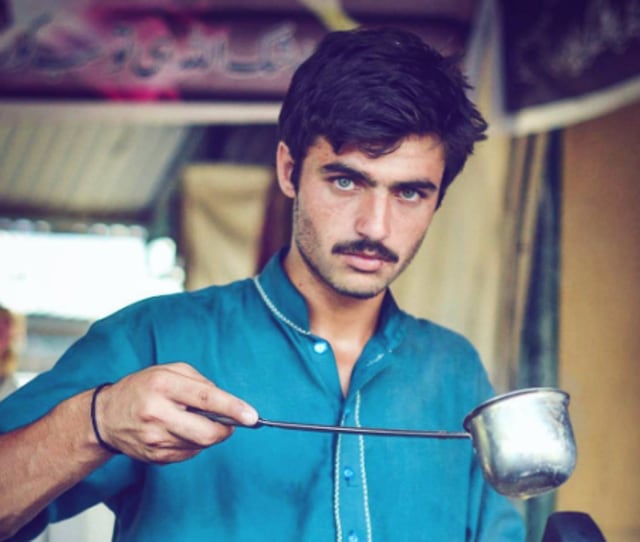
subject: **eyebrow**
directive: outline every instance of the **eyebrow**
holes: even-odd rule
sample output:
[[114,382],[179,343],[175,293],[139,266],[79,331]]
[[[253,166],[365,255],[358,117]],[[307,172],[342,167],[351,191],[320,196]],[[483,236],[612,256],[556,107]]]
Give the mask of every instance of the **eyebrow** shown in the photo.
[[[322,166],[321,171],[325,173],[341,174],[353,179],[363,182],[372,187],[378,186],[378,182],[362,171],[353,168],[341,162],[332,162]],[[438,186],[434,182],[426,178],[420,178],[412,180],[392,182],[391,188],[396,189],[410,188],[417,189],[421,189],[429,191],[438,191]]]

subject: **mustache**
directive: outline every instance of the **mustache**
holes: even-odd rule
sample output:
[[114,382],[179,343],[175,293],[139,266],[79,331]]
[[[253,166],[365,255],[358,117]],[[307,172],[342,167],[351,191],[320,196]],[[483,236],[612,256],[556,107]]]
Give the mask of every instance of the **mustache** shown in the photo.
[[333,246],[332,253],[337,254],[364,254],[368,256],[374,255],[383,260],[388,262],[395,263],[399,261],[399,256],[394,252],[381,243],[367,239],[361,239],[356,241],[340,243]]

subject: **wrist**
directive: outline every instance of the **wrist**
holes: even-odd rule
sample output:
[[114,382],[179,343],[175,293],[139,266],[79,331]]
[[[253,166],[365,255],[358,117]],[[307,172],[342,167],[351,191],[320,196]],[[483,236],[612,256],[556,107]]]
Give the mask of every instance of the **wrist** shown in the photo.
[[101,429],[100,423],[103,418],[104,409],[99,408],[99,403],[102,391],[113,384],[107,382],[98,386],[93,390],[91,398],[90,415],[93,432],[96,442],[105,450],[113,454],[121,454],[122,452],[106,441],[104,437],[104,433]]

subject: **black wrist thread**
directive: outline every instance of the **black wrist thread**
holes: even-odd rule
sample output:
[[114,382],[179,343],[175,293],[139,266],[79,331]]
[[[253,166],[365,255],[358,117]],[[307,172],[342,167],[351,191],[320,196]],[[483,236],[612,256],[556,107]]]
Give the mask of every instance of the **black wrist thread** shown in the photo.
[[122,452],[105,442],[101,436],[98,428],[96,416],[96,403],[97,397],[100,391],[104,388],[113,384],[109,382],[101,384],[94,389],[92,397],[90,415],[91,413],[91,419],[93,430],[97,440],[101,447],[113,454],[121,454]]

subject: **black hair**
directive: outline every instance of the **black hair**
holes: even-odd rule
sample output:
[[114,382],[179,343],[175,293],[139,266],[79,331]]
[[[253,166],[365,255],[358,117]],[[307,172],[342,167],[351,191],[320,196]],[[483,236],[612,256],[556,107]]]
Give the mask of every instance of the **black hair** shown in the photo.
[[470,87],[458,67],[458,61],[453,57],[445,57],[413,33],[393,28],[361,29],[333,32],[324,37],[313,54],[298,67],[285,97],[279,118],[279,138],[286,143],[294,161],[292,180],[297,187],[302,163],[310,146],[321,136],[327,139],[336,153],[351,145],[372,156],[378,156],[393,151],[406,136],[433,134],[444,144],[445,164],[439,203],[450,184],[462,169],[476,142],[485,138],[486,122],[465,93]]

